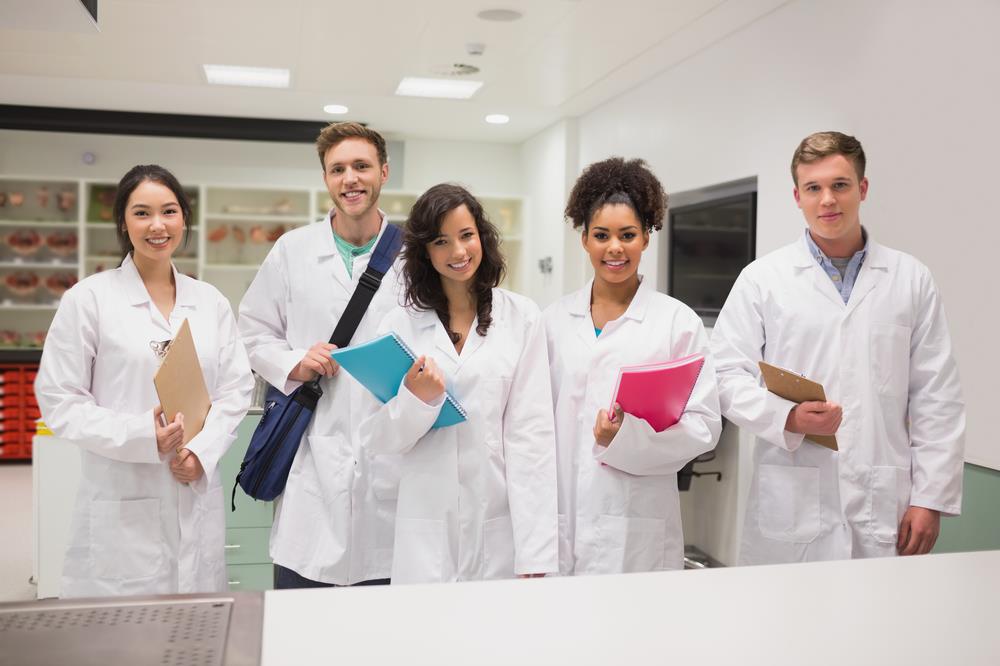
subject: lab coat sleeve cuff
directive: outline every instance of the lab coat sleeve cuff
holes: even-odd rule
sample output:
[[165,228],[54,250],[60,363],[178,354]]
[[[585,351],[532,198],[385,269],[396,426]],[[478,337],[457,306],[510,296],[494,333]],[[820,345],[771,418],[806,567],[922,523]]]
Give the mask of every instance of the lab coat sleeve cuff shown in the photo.
[[775,418],[769,431],[764,438],[779,447],[791,452],[796,451],[802,444],[805,438],[804,434],[787,431],[785,427],[789,413],[796,407],[797,403],[787,400],[769,392],[768,401],[774,404],[773,411]]
[[961,504],[945,504],[933,498],[914,495],[910,499],[910,506],[919,507],[939,511],[943,517],[953,517],[961,514]]
[[445,401],[445,393],[443,393],[430,403],[425,402],[410,391],[403,380],[400,385],[398,396],[402,405],[409,409],[414,409],[433,414],[435,420],[439,412]]
[[126,436],[125,441],[132,444],[128,448],[130,455],[120,458],[127,462],[158,464],[161,460],[156,441],[153,417],[153,410],[148,411],[131,417],[126,421]]
[[308,350],[292,349],[288,350],[272,351],[266,360],[262,358],[263,354],[256,355],[256,362],[253,369],[272,386],[278,388],[287,396],[302,384],[302,381],[292,380],[287,377],[305,356]]

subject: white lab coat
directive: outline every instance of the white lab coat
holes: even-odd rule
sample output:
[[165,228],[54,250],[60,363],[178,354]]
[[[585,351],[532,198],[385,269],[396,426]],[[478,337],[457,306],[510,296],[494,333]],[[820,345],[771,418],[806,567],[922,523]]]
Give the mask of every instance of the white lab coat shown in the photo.
[[[624,315],[606,325],[597,337],[589,308],[593,282],[549,306],[544,314],[549,352],[556,427],[559,488],[560,569],[563,574],[601,574],[676,569],[683,567],[683,538],[676,473],[692,458],[715,447],[722,427],[712,359],[707,352],[708,341],[700,318],[684,304],[655,290],[644,279]],[[599,409],[609,409],[620,367],[679,358],[695,353],[705,353],[705,363],[680,422],[657,434],[647,422],[626,413],[619,432],[608,447],[597,446],[592,433]]]
[[[168,322],[153,303],[130,256],[121,267],[86,278],[64,294],[46,337],[35,389],[43,419],[56,436],[77,442],[81,449],[82,471],[62,580],[61,597],[218,592],[226,590],[224,551],[224,500],[217,464],[235,438],[237,427],[249,408],[254,383],[228,300],[214,287],[175,271],[176,301]],[[203,428],[186,446],[199,457],[205,475],[192,485],[180,484],[169,471],[172,454],[160,456],[155,440],[153,410],[159,403],[152,380],[160,362],[149,343],[170,340],[187,318],[213,405]]]
[[368,402],[370,415],[361,425],[362,444],[373,453],[404,454],[399,490],[392,583],[406,583],[509,578],[517,574],[557,572],[556,480],[554,438],[546,346],[538,308],[526,298],[501,289],[493,289],[492,323],[485,337],[476,333],[477,318],[459,355],[435,312],[399,308],[389,313],[379,327],[380,333],[393,331],[416,353],[433,357],[446,376],[448,390],[467,411],[469,420],[451,427],[431,429],[445,398],[430,407],[402,386],[398,395],[382,406],[356,381],[356,391]]
[[[804,237],[748,265],[738,278],[716,323],[712,338],[724,416],[757,436],[753,478],[742,537],[741,562],[749,564],[823,560],[895,555],[899,521],[911,504],[958,515],[961,504],[965,416],[958,375],[941,301],[928,269],[912,257],[869,240],[867,254],[847,304],[809,251]],[[798,372],[824,385],[827,398],[843,406],[843,418],[837,435],[839,453],[804,440],[783,428],[792,404],[763,389],[757,364],[761,360]]]
[[[311,580],[342,585],[389,576],[392,559],[393,525],[398,484],[398,457],[383,456],[375,463],[358,447],[356,408],[352,404],[349,378],[343,373],[321,380],[323,394],[293,462],[284,492],[277,502],[270,544],[271,560]],[[253,369],[272,385],[288,394],[301,384],[287,379],[289,373],[315,343],[328,341],[371,257],[371,252],[355,258],[350,277],[335,244],[329,218],[284,234],[271,249],[239,306],[239,326]],[[379,320],[400,301],[398,262],[385,276],[352,340],[353,345],[371,339]]]

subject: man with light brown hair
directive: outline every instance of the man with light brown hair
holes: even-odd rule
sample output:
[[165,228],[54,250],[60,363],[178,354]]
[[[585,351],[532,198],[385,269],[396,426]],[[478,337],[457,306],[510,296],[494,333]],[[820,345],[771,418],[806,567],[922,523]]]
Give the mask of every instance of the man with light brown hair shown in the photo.
[[[303,383],[319,378],[323,392],[310,425],[298,448],[283,495],[277,500],[269,553],[276,566],[275,585],[281,588],[388,583],[392,559],[398,456],[369,457],[356,448],[359,409],[353,408],[349,380],[339,376],[337,364],[329,356],[335,346],[328,342],[370,260],[372,251],[389,224],[378,207],[379,194],[389,175],[385,140],[376,132],[357,123],[334,123],[323,129],[316,141],[325,183],[334,206],[323,220],[283,234],[267,256],[239,306],[239,325],[254,371],[287,395]],[[398,263],[386,273],[352,339],[352,345],[373,339],[379,319],[398,303]]]
[[[955,515],[961,511],[965,409],[940,295],[927,268],[911,256],[875,243],[860,222],[860,207],[869,191],[864,150],[855,138],[839,132],[819,132],[803,139],[792,159],[793,194],[808,226],[800,239],[749,264],[739,276],[719,316],[712,337],[723,415],[756,436],[753,479],[742,536],[741,563],[757,564],[929,553],[938,537],[940,514]],[[760,360],[799,373],[823,385],[828,400],[796,404],[767,391],[760,380]],[[836,435],[837,450],[816,443],[811,436]]]

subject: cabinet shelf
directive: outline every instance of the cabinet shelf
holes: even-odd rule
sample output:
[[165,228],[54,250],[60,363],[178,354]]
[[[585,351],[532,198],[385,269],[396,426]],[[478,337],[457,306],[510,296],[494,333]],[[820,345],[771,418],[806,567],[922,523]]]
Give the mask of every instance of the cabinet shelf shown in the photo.
[[78,227],[78,221],[55,221],[41,220],[37,221],[27,220],[12,220],[4,219],[0,221],[0,228],[13,227],[54,228],[72,228],[74,229]]
[[58,306],[58,301],[50,303],[39,303],[21,304],[4,302],[0,302],[0,310],[11,310],[34,311],[46,311],[50,310],[54,311]]
[[205,271],[217,270],[222,271],[236,271],[251,270],[256,271],[260,268],[260,264],[243,264],[231,263],[227,264],[221,263],[205,263],[203,267]]
[[0,261],[0,269],[31,269],[54,270],[71,270],[75,272],[78,265],[76,261],[71,262],[59,261],[42,262],[20,261]]
[[251,214],[219,213],[205,214],[205,221],[223,221],[233,223],[245,223],[250,224],[258,222],[266,222],[285,223],[301,225],[302,224],[309,224],[310,218],[304,215],[273,215]]

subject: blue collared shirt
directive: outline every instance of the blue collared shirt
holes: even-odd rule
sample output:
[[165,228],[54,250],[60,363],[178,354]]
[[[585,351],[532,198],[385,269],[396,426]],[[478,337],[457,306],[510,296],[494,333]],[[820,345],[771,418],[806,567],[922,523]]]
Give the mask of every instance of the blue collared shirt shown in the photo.
[[808,229],[805,230],[806,241],[811,253],[824,271],[830,277],[841,296],[845,304],[848,302],[868,249],[867,242],[868,238],[867,233],[862,227],[862,232],[864,244],[863,248],[851,257],[843,274],[838,269],[828,257],[824,254],[811,237]]

